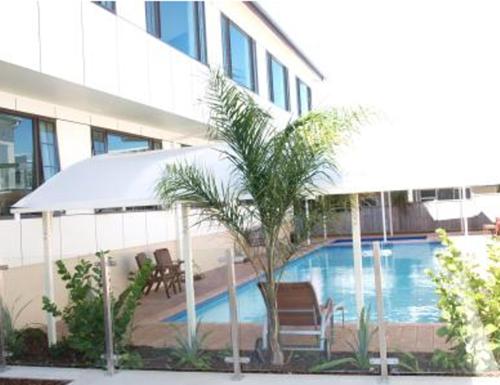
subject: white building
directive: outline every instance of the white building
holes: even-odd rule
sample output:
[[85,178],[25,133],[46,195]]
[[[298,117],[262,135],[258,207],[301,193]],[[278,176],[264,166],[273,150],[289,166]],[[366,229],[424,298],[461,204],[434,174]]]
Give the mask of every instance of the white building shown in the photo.
[[[10,265],[5,277],[5,296],[9,302],[21,295],[21,302],[33,301],[24,319],[43,321],[40,298],[43,291],[43,260],[41,218],[36,216],[17,220],[10,215],[9,206],[62,169],[96,154],[116,151],[147,150],[205,143],[208,114],[203,102],[209,70],[223,68],[228,76],[251,92],[257,100],[270,109],[278,122],[283,122],[314,107],[315,92],[323,79],[322,74],[257,4],[250,2],[222,1],[192,2],[162,2],[126,1],[106,2],[30,0],[24,1],[0,1],[0,263]],[[168,245],[175,255],[176,233],[174,213],[147,208],[141,211],[110,207],[109,212],[96,213],[82,212],[59,213],[54,222],[54,252],[57,258],[67,259],[70,265],[79,257],[92,255],[97,248],[109,249],[119,262],[114,275],[114,284],[121,286],[133,264],[133,257],[139,250],[151,251],[161,245]],[[213,268],[228,242],[220,228],[196,229],[193,241],[194,259],[201,269]],[[55,295],[63,300],[64,291],[58,282]]]

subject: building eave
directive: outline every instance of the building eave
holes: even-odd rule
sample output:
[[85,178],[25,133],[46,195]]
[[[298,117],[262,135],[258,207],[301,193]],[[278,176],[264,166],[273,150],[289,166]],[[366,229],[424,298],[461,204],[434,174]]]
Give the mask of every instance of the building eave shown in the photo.
[[257,15],[290,49],[292,49],[301,59],[321,80],[325,80],[325,76],[292,40],[272,18],[256,1],[247,1],[242,2]]

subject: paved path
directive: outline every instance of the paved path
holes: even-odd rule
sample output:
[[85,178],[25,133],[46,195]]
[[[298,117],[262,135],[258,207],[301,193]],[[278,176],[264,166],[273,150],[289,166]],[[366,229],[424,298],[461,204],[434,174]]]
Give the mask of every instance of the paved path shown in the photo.
[[[178,372],[146,371],[122,371],[111,377],[106,375],[103,371],[88,369],[32,368],[34,367],[13,367],[0,374],[0,384],[2,377],[19,378],[60,379],[72,380],[72,385],[135,385],[139,384],[156,385],[174,384],[179,385],[232,385],[236,384],[249,385],[274,385],[282,383],[289,385],[377,385],[381,383],[381,378],[377,376],[351,376],[329,375],[287,375],[265,374],[248,374],[240,381],[233,381],[230,374],[222,373],[200,373]],[[398,385],[420,384],[428,385],[498,385],[500,379],[491,377],[441,377],[419,376],[392,376],[383,384]]]

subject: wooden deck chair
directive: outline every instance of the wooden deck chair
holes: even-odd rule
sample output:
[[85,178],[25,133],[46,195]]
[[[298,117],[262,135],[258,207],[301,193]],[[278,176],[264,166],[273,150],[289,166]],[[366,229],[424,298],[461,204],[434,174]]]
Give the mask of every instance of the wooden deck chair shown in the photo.
[[[161,276],[166,292],[168,298],[170,297],[169,290],[171,287],[176,295],[177,291],[182,292],[182,281],[184,278],[184,273],[181,268],[183,261],[173,261],[170,254],[169,250],[165,248],[154,250],[154,255],[157,265],[158,270]],[[159,286],[159,284],[155,289],[156,292]]]
[[[283,282],[278,284],[277,295],[278,317],[280,326],[279,335],[311,336],[316,337],[319,345],[296,346],[290,345],[286,346],[282,345],[283,350],[317,350],[325,352],[327,357],[330,357],[331,344],[333,343],[334,313],[337,311],[342,311],[342,322],[343,324],[344,307],[341,305],[334,305],[332,299],[328,299],[324,306],[319,306],[315,291],[310,282]],[[267,320],[265,320],[263,330],[262,341],[264,349],[267,349]],[[259,288],[263,294],[265,289],[263,282],[259,282]],[[330,333],[327,332],[330,325]]]
[[[152,272],[145,285],[143,289],[143,292],[146,296],[150,291],[154,284],[161,285],[162,281],[161,277],[157,268],[155,268]],[[149,259],[143,251],[135,256],[135,259],[139,270],[141,270]]]

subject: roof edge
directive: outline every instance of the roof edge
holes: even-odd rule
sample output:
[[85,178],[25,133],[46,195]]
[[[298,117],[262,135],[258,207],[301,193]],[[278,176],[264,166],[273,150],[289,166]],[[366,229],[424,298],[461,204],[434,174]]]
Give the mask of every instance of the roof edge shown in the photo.
[[262,7],[255,1],[244,1],[243,3],[257,15],[273,32],[277,34],[279,38],[289,46],[301,59],[321,80],[326,79],[324,75],[291,39]]

